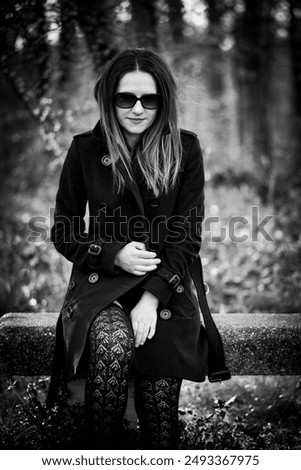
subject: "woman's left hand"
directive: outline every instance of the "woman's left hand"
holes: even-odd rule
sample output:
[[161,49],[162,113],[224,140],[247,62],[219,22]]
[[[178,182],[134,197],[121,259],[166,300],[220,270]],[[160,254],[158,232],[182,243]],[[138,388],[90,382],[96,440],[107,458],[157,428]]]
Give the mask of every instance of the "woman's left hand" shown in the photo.
[[135,347],[141,346],[145,343],[146,339],[151,339],[154,335],[156,330],[157,316],[157,309],[159,301],[156,297],[149,292],[145,291],[139,301],[130,314],[135,340]]

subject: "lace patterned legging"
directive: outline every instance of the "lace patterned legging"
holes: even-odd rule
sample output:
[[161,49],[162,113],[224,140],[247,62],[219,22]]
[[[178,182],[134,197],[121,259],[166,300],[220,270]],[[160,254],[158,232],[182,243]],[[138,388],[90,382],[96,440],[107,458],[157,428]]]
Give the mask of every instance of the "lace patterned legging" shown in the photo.
[[[86,384],[86,410],[90,448],[109,449],[118,448],[118,440],[122,433],[122,422],[127,403],[128,379],[134,352],[134,341],[132,328],[128,317],[122,308],[117,305],[113,304],[98,314],[91,326],[89,336],[89,366]],[[137,374],[135,378],[135,406],[139,421],[140,435],[140,449],[177,449],[178,422],[178,403],[181,384],[181,379],[172,377],[153,377]]]

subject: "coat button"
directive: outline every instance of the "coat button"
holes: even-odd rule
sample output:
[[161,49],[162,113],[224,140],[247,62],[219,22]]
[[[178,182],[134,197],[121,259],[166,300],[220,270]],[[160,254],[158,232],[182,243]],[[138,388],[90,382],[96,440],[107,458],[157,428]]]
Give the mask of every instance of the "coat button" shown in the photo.
[[167,320],[171,318],[171,314],[170,310],[166,309],[164,309],[160,312],[160,316],[163,320]]
[[108,155],[104,155],[101,160],[102,164],[105,166],[109,166],[111,163],[111,157]]
[[91,284],[96,283],[99,279],[99,275],[97,273],[93,273],[89,276],[88,280]]
[[178,285],[176,288],[176,292],[180,294],[184,292],[184,287],[182,285]]
[[160,201],[159,198],[155,197],[152,197],[150,200],[150,205],[152,208],[156,208],[160,205]]
[[204,283],[205,293],[206,294],[210,293],[209,292],[209,287],[207,283]]
[[72,318],[74,311],[74,310],[72,306],[73,305],[68,305],[67,312],[67,316],[69,319]]
[[69,290],[73,290],[75,288],[75,284],[76,285],[74,280],[72,280],[69,285]]

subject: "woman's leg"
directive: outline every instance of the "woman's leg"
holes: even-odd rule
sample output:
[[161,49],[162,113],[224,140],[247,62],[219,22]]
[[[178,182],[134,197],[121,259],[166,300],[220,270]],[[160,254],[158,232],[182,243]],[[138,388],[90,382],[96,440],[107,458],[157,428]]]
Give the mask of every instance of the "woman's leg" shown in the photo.
[[135,379],[135,406],[139,421],[140,433],[140,448],[145,449],[177,449],[178,443],[178,409],[179,397],[182,379],[175,377],[151,377],[138,374]]
[[89,347],[89,367],[87,376],[85,397],[88,429],[91,447],[104,449],[117,448],[118,432],[121,428],[127,401],[128,385],[128,376],[134,350],[134,342],[132,328],[129,320],[122,308],[112,304],[98,314],[91,326],[88,339]]

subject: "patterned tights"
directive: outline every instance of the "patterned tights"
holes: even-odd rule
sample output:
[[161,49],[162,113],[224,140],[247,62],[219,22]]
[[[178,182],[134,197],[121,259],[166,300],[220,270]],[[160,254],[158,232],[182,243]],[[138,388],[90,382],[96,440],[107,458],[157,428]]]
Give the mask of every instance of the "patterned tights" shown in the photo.
[[[118,448],[118,441],[122,432],[122,420],[126,409],[128,388],[128,378],[134,352],[134,341],[132,329],[128,316],[119,306],[113,304],[98,314],[91,326],[89,336],[89,366],[86,384],[86,398],[85,396],[90,448],[107,449]],[[139,421],[140,435],[140,449],[177,449],[178,422],[178,403],[181,384],[181,379],[170,377],[150,377],[139,374],[135,378],[135,406]]]
[[174,377],[146,377],[139,375],[135,380],[135,407],[139,419],[140,435],[140,449],[177,449],[178,431],[178,406],[181,383],[181,379]]

